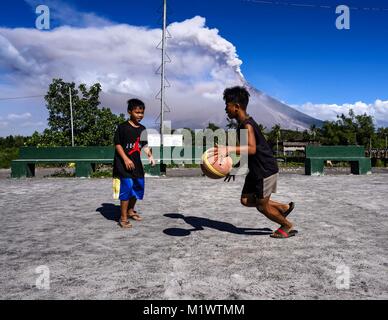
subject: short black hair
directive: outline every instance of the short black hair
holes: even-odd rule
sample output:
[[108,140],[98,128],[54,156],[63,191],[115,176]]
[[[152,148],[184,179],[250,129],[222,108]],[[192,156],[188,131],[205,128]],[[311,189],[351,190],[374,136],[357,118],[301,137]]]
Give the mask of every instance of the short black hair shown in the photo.
[[234,103],[238,104],[244,109],[246,109],[248,105],[250,95],[248,91],[245,87],[240,86],[236,86],[234,87],[228,88],[224,90],[223,97],[225,103]]
[[144,110],[145,108],[145,103],[138,99],[131,99],[127,101],[128,107],[127,111],[129,112],[138,107],[139,108]]

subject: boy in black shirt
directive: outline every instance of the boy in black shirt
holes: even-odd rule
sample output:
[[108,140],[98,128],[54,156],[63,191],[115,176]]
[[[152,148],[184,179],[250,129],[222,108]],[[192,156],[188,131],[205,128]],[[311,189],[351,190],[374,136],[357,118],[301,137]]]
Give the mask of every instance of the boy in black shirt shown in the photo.
[[148,142],[146,128],[139,123],[144,118],[145,105],[141,100],[135,99],[128,100],[128,112],[130,119],[126,122],[119,125],[114,136],[115,152],[113,170],[113,176],[120,179],[120,191],[119,198],[121,201],[121,216],[119,224],[122,228],[129,228],[133,225],[128,221],[128,217],[140,222],[142,219],[134,209],[137,199],[142,200],[144,195],[144,171],[141,159],[141,150],[144,150],[152,166],[154,166],[155,162],[152,155],[151,149],[147,146]]
[[[248,146],[216,146],[213,153],[216,155],[224,156],[231,152],[237,153],[246,152],[248,155],[248,164],[249,172],[246,178],[241,197],[241,204],[248,207],[255,207],[268,218],[276,223],[280,224],[280,228],[273,233],[270,237],[279,238],[287,238],[295,235],[298,231],[292,230],[293,224],[286,218],[294,207],[294,203],[284,204],[270,200],[271,193],[275,193],[277,188],[278,170],[277,162],[270,147],[261,132],[258,125],[253,118],[248,115],[246,111],[249,100],[249,92],[243,87],[233,87],[225,90],[223,98],[226,104],[225,111],[230,119],[237,119],[239,126],[237,131],[239,138],[241,129],[246,129],[248,132]],[[230,177],[224,179],[230,181]]]

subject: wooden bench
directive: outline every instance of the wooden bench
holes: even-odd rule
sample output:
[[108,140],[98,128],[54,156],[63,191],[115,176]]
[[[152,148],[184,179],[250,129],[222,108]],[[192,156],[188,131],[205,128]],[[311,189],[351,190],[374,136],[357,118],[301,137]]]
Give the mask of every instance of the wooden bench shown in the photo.
[[306,146],[305,173],[307,175],[319,175],[323,174],[324,162],[328,160],[335,161],[343,161],[350,162],[352,174],[367,174],[371,173],[371,162],[370,158],[365,158],[365,152],[364,147],[360,146]]
[[[114,152],[114,146],[109,146],[99,147],[43,147],[39,148],[35,147],[24,147],[20,148],[19,159],[12,161],[11,168],[11,178],[34,177],[35,175],[35,165],[38,163],[43,163],[47,164],[54,163],[75,163],[75,173],[76,177],[89,177],[95,170],[97,164],[113,164]],[[160,165],[153,167],[145,164],[145,172],[151,175],[160,175]]]

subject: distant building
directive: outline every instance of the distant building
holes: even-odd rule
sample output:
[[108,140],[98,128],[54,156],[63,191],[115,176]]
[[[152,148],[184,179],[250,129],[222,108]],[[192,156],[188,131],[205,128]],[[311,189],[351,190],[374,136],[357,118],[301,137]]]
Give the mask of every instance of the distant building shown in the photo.
[[283,150],[283,154],[284,156],[289,155],[291,155],[296,152],[301,152],[305,153],[306,146],[311,144],[313,143],[308,142],[298,141],[294,141],[292,142],[282,142]]

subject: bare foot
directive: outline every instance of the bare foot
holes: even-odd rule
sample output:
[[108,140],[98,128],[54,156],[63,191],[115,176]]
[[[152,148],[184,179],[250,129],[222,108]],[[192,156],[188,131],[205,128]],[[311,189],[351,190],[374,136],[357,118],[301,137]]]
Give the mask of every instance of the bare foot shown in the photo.
[[128,217],[136,221],[141,221],[143,220],[137,212],[138,211],[136,211],[133,209],[129,209],[128,212]]
[[294,225],[290,222],[289,221],[287,225],[282,225],[281,227],[284,231],[289,232],[291,229],[292,231],[293,226]]
[[122,220],[120,219],[119,223],[120,227],[124,229],[128,229],[132,227],[132,224],[127,220]]

